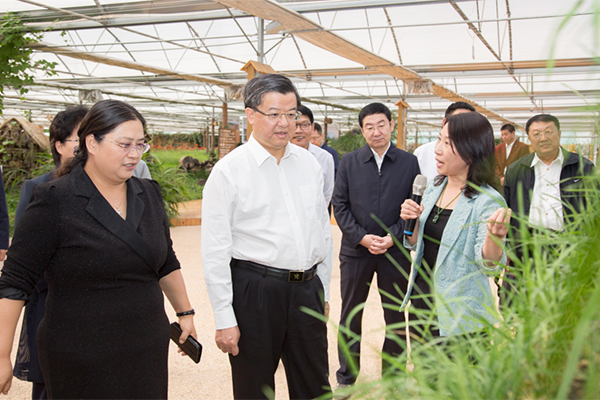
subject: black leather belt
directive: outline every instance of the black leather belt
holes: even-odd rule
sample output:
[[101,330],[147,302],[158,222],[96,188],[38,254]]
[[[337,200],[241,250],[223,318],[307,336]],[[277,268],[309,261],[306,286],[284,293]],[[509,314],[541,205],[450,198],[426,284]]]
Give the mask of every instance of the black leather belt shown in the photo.
[[311,280],[317,274],[317,264],[308,270],[301,271],[297,270],[288,270],[270,267],[249,261],[232,259],[231,264],[232,267],[241,267],[263,275],[264,276],[268,276],[290,282],[302,282]]

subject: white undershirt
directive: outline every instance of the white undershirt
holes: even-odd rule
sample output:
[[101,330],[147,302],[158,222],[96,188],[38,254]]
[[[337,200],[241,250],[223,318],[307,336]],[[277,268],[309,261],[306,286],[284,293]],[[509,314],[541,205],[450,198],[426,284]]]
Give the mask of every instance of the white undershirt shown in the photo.
[[529,222],[533,225],[540,226],[558,231],[563,230],[563,206],[561,200],[559,183],[564,159],[562,150],[559,150],[559,156],[549,165],[546,164],[535,154],[531,165],[534,169],[535,175],[535,182],[530,209]]
[[387,147],[381,157],[378,154],[374,149],[370,147],[371,150],[374,155],[375,159],[378,169],[378,171],[381,171],[381,168],[383,161],[384,158],[391,145],[391,142],[389,142]]

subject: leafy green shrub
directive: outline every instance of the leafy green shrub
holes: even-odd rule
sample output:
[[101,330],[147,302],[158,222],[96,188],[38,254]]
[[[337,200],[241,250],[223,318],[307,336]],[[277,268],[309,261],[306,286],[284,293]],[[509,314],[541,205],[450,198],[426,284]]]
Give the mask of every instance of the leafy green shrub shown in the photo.
[[55,68],[57,63],[44,60],[32,61],[31,56],[34,50],[28,45],[33,42],[38,42],[42,39],[43,33],[39,32],[27,32],[19,16],[9,12],[5,14],[0,21],[0,64],[3,68],[0,68],[0,114],[2,114],[3,104],[4,87],[13,87],[18,90],[22,96],[29,90],[25,87],[34,83],[34,76],[32,73],[35,69],[42,71],[47,76],[56,75]]
[[156,180],[160,186],[166,212],[169,219],[177,219],[179,215],[177,207],[178,203],[189,200],[190,195],[184,174],[180,173],[176,167],[165,167],[158,156],[152,154],[148,154],[146,160],[153,180]]

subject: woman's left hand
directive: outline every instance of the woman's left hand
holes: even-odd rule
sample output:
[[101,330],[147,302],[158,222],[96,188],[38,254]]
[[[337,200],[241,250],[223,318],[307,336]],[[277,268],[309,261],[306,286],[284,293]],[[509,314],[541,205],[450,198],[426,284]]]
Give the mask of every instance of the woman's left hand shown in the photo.
[[[179,343],[184,344],[187,339],[189,335],[197,339],[197,335],[193,320],[195,316],[191,315],[179,317],[178,322],[182,330],[182,333],[179,340]],[[182,356],[186,356],[185,352],[178,347],[178,351]]]
[[512,210],[508,208],[498,208],[489,218],[487,222],[487,228],[489,233],[501,239],[505,237],[507,233],[512,213]]

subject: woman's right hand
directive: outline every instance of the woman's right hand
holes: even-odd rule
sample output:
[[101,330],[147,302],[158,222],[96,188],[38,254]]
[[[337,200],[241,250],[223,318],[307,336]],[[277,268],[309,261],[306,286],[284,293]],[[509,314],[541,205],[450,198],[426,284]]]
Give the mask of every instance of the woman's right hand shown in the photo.
[[401,211],[400,216],[405,222],[412,219],[418,219],[420,216],[424,208],[423,205],[417,204],[414,200],[410,199],[406,199],[403,203],[401,207]]
[[9,389],[10,391],[13,376],[13,372],[12,365],[9,358],[4,358],[0,358],[0,394],[8,395]]

